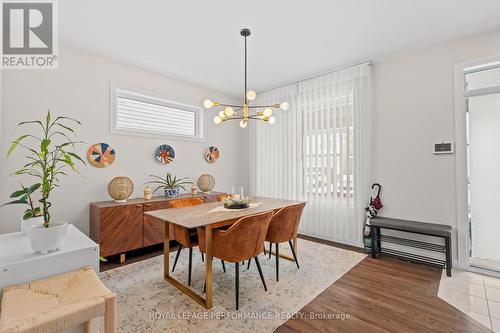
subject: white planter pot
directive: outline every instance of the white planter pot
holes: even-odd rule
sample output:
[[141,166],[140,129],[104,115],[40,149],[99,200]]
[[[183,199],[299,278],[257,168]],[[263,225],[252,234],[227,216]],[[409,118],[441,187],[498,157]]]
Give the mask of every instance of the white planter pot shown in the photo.
[[60,223],[50,223],[49,228],[46,228],[42,225],[36,225],[29,229],[29,236],[32,250],[37,253],[45,254],[51,251],[59,251],[63,243],[67,228],[68,224],[67,222],[62,222]]
[[22,234],[28,236],[30,228],[38,224],[42,224],[44,223],[44,219],[43,216],[39,216],[41,217],[36,217],[26,220],[22,220],[21,218],[21,230]]

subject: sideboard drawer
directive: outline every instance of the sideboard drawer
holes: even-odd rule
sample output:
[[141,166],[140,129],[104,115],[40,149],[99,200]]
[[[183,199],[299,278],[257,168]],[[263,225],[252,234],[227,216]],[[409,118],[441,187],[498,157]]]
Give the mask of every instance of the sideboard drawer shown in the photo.
[[142,247],[143,239],[143,204],[134,204],[115,207],[109,207],[101,209],[100,214],[100,220],[99,235],[100,252],[101,256],[106,256],[121,253]]
[[[148,246],[156,244],[163,243],[164,237],[164,229],[165,223],[160,220],[148,215],[144,215],[143,226],[143,247]],[[169,201],[160,202],[148,203],[144,204],[144,212],[165,209],[169,208]]]

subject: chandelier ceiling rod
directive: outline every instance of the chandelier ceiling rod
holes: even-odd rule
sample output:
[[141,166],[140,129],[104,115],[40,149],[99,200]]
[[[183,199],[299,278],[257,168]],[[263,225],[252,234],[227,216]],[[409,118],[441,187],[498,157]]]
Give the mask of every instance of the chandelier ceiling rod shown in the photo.
[[[247,69],[248,65],[247,38],[251,33],[249,29],[245,28],[240,30],[240,35],[244,37],[244,100],[243,105],[223,104],[225,103],[214,102],[208,99],[203,102],[204,107],[208,109],[214,107],[222,107],[225,109],[220,111],[214,118],[214,123],[219,124],[228,120],[241,120],[239,125],[243,128],[246,128],[249,120],[259,120],[271,124],[275,122],[272,109],[278,109],[287,110],[289,106],[287,102],[284,102],[280,104],[264,105],[249,105],[251,101],[255,100],[256,94],[254,90],[248,90],[248,73]],[[264,109],[263,111],[255,110],[257,109]]]
[[247,37],[251,35],[251,31],[247,28],[244,28],[240,30],[240,35],[244,37],[244,105],[248,106],[248,102],[247,91],[248,93],[247,86]]

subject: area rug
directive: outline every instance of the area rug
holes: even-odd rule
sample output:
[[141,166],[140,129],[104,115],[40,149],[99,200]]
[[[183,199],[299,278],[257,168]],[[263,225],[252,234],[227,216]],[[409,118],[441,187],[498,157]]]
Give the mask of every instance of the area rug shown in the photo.
[[[100,276],[106,286],[118,295],[118,329],[120,333],[153,332],[239,332],[272,332],[328,287],[361,261],[366,255],[300,239],[298,246],[298,257],[300,269],[291,261],[280,259],[279,283],[276,281],[274,256],[270,259],[262,253],[259,258],[268,288],[266,293],[259,277],[256,265],[253,261],[248,271],[246,266],[240,266],[240,311],[235,311],[235,264],[226,263],[226,273],[224,273],[220,261],[214,258],[213,267],[213,309],[207,310],[163,280],[163,255],[100,273]],[[204,267],[199,250],[195,247],[193,254],[192,288],[201,294],[204,284]],[[188,249],[183,249],[173,275],[179,280],[187,283]],[[280,245],[280,253],[289,254],[289,247],[287,243]],[[170,253],[170,261],[172,265],[176,253]]]

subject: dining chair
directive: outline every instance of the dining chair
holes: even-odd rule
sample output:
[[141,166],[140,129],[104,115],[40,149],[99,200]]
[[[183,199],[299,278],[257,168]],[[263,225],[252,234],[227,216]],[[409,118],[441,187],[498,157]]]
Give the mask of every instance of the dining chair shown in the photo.
[[227,196],[226,194],[220,194],[216,196],[216,198],[217,202],[221,202],[225,200]]
[[[261,267],[258,259],[258,255],[263,252],[264,242],[273,213],[271,211],[262,213],[246,216],[239,219],[227,229],[214,229],[212,235],[212,256],[235,264],[235,287],[236,309],[239,310],[239,267],[241,262],[249,259],[254,258],[256,263],[261,280],[266,292],[267,288]],[[205,227],[198,228],[199,246],[202,252],[206,253],[205,238]]]
[[[172,272],[174,272],[181,251],[183,247],[189,248],[188,275],[188,285],[191,286],[192,262],[192,248],[198,245],[198,238],[197,234],[196,229],[190,229],[170,223],[169,225],[170,239],[176,240],[179,244],[179,246],[174,262],[172,269]],[[203,204],[204,200],[201,198],[185,198],[183,199],[178,199],[170,201],[169,206],[171,208],[177,208]],[[203,259],[203,252],[202,254],[202,261]]]
[[[269,249],[269,255],[271,255],[272,244],[275,243],[276,271],[276,280],[279,281],[279,243],[288,242],[290,246],[294,260],[298,269],[300,268],[293,244],[292,245],[292,240],[296,238],[297,236],[298,229],[305,203],[284,207],[278,210],[272,217],[265,240],[270,242]],[[250,264],[249,262],[247,268]]]

